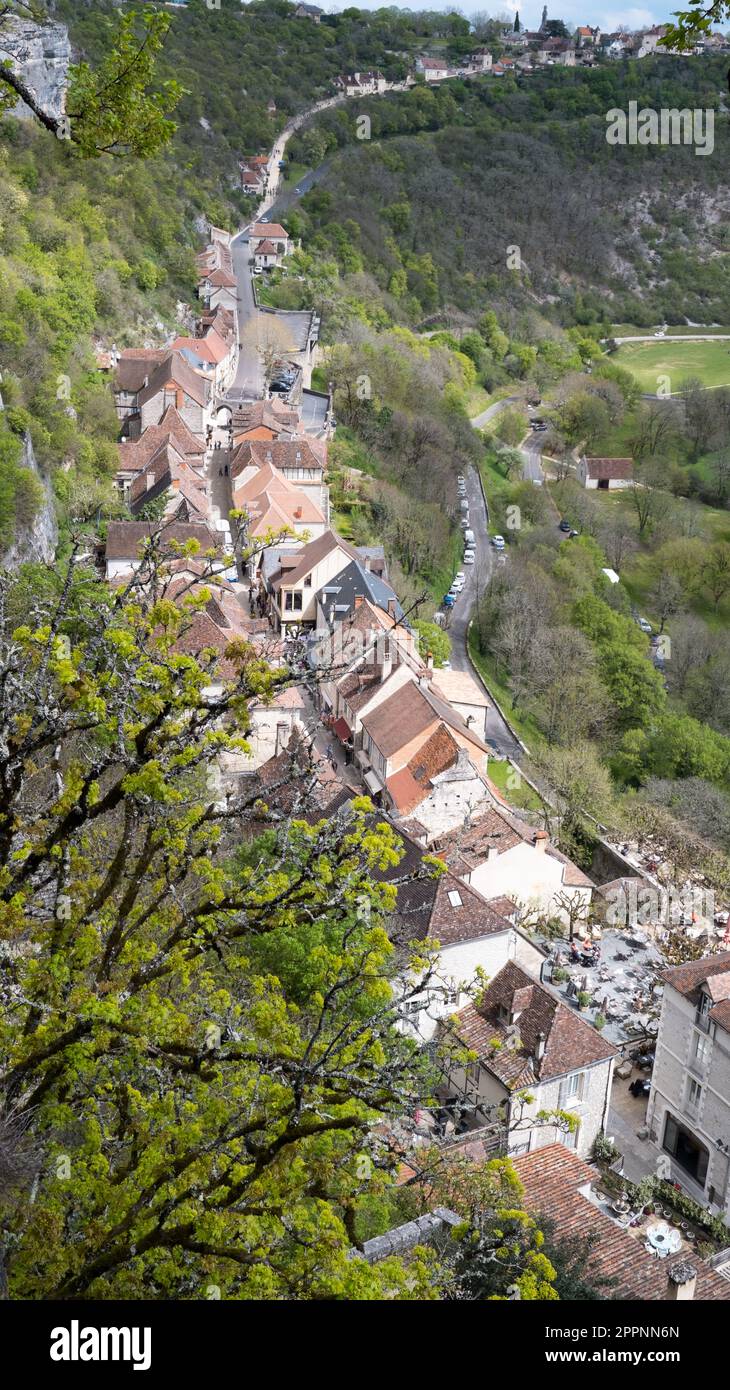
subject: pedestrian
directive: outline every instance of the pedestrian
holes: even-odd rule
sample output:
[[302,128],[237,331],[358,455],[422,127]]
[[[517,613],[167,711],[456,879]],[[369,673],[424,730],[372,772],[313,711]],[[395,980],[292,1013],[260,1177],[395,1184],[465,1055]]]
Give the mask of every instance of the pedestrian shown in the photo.
[[219,477],[222,477],[222,468],[219,467],[218,474]]
[[333,756],[333,748],[331,742],[328,742],[326,746],[326,755],[327,759],[331,761]]
[[224,475],[227,476],[229,475],[229,467],[227,463],[224,468]]

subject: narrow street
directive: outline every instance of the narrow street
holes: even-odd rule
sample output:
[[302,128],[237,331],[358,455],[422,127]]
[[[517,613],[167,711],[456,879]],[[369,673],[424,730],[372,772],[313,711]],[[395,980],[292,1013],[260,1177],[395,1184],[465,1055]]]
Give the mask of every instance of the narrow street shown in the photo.
[[[470,511],[470,524],[475,536],[475,562],[473,566],[463,565],[466,583],[453,608],[448,630],[452,645],[451,662],[453,669],[472,673],[477,680],[481,680],[470,659],[468,652],[468,633],[473,611],[478,595],[490,581],[496,566],[506,563],[505,557],[497,553],[489,544],[487,509],[476,469],[470,467],[465,475]],[[518,760],[524,751],[495,706],[490,704],[487,717],[487,739],[498,753]]]

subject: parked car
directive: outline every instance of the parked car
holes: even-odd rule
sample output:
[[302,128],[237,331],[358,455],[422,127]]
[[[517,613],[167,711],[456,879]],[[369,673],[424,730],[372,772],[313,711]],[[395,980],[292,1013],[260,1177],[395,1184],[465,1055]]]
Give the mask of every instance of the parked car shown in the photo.
[[462,529],[465,533],[469,528],[470,523],[468,514],[461,518],[460,524]]
[[444,596],[443,601],[443,606],[450,609],[454,606],[456,600],[454,594],[449,593]]
[[475,535],[472,529],[467,529],[464,534],[464,539],[467,546],[473,546],[475,543]]
[[505,541],[503,536],[499,535],[496,535],[490,538],[490,544],[498,551],[504,550],[505,546]]
[[636,621],[642,632],[648,635],[651,635],[653,630],[650,623],[644,617],[637,617]]
[[465,575],[463,571],[458,571],[455,577],[455,581],[465,580]]
[[540,420],[542,421],[531,421],[531,427],[534,432],[543,432],[547,431],[548,427],[547,422]]
[[564,518],[560,521],[559,525],[559,529],[563,532],[569,533],[571,529],[571,523]]
[[465,552],[463,563],[467,565],[471,565],[475,563],[475,555],[473,551]]
[[463,512],[467,512],[469,509],[469,503],[467,499],[463,497],[459,503],[460,510]]

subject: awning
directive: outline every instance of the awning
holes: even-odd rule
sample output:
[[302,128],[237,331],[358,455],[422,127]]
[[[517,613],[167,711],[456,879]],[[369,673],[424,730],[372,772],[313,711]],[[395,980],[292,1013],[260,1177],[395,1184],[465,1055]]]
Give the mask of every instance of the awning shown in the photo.
[[360,768],[364,771],[370,770],[371,764],[370,759],[365,749],[359,749],[355,754],[355,761]]
[[370,792],[377,794],[383,790],[383,784],[375,772],[371,770],[364,774],[364,782]]
[[352,732],[344,718],[340,717],[333,724],[333,731],[341,742],[345,743],[351,740]]

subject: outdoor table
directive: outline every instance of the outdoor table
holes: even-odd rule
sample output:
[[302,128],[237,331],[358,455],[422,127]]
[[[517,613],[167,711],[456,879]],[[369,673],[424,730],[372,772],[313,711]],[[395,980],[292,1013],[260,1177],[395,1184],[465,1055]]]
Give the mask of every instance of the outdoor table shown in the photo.
[[677,1252],[681,1245],[681,1237],[679,1232],[670,1227],[665,1223],[659,1223],[647,1229],[646,1236],[648,1245],[662,1258]]

